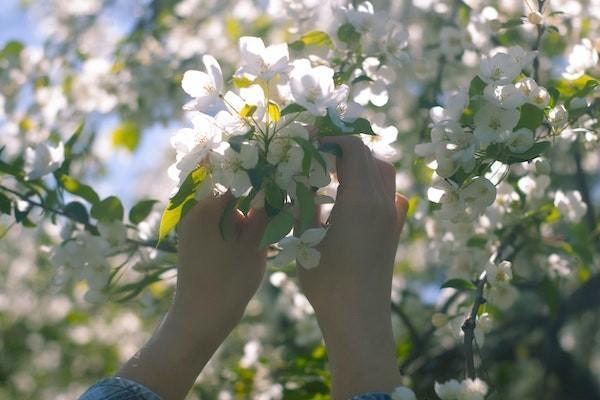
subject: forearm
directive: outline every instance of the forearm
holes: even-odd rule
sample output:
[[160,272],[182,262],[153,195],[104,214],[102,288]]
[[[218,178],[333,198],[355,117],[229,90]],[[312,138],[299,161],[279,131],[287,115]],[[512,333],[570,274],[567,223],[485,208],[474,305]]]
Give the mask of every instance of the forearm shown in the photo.
[[385,311],[364,313],[357,309],[356,312],[351,312],[331,316],[321,315],[319,319],[319,324],[323,333],[328,353],[332,378],[332,397],[336,400],[346,400],[355,395],[368,392],[390,392],[401,383],[401,379],[396,360],[390,313]]
[[186,310],[173,306],[151,338],[139,352],[120,368],[116,375],[141,383],[166,400],[183,399],[195,381],[201,371],[219,346],[240,319],[235,315],[225,320],[216,321],[213,315],[208,310],[204,311],[200,309]]

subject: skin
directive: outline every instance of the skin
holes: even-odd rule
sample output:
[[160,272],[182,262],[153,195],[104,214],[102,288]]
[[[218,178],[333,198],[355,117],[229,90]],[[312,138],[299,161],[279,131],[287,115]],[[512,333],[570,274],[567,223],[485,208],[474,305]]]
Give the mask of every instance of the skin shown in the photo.
[[[324,138],[323,142],[338,143],[345,155],[337,161],[337,172],[340,183],[336,203],[332,211],[328,233],[320,245],[321,261],[319,266],[310,270],[297,267],[301,286],[314,308],[326,343],[332,375],[332,397],[336,400],[346,400],[354,395],[371,391],[390,392],[400,384],[391,325],[390,296],[395,252],[406,214],[407,202],[405,198],[395,194],[395,171],[391,165],[375,159],[357,137]],[[202,201],[191,210],[180,224],[178,281],[174,301],[169,311],[146,345],[119,370],[117,375],[141,383],[166,400],[183,399],[212,355],[241,319],[248,303],[260,285],[265,273],[266,251],[257,248],[268,220],[263,211],[252,210],[247,217],[237,213],[225,223],[226,240],[222,239],[218,226],[219,218],[231,196],[227,194],[220,197],[210,197]]]

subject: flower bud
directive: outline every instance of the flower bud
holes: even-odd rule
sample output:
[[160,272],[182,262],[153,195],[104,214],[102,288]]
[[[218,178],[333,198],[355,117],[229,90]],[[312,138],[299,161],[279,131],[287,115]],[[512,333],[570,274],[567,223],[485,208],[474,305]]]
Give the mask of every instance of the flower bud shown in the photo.
[[542,14],[540,12],[536,11],[533,11],[529,13],[527,18],[529,22],[535,25],[539,25],[542,24],[544,19]]
[[548,91],[542,87],[536,87],[530,94],[530,102],[539,108],[543,109],[549,104],[550,98]]
[[551,124],[555,126],[561,126],[565,124],[568,120],[568,112],[563,104],[559,104],[550,110],[548,114],[548,119]]

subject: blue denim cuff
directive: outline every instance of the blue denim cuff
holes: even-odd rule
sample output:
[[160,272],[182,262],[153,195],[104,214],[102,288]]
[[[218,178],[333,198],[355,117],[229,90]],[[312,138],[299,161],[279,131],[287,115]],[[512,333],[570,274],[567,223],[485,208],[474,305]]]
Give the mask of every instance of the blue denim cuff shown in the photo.
[[92,386],[81,396],[79,400],[162,400],[159,396],[143,385],[125,378],[119,377],[111,377],[99,381]]

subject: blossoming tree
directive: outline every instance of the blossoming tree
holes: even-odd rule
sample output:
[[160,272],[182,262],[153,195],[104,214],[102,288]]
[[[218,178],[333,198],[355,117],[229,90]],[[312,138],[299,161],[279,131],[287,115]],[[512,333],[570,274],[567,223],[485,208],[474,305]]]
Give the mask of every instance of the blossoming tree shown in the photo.
[[600,4],[597,0],[455,1],[416,0],[380,2],[290,0],[254,1],[174,0],[138,2],[39,0],[27,2],[27,13],[39,25],[44,44],[7,41],[0,52],[0,188],[1,258],[0,324],[6,356],[0,363],[0,397],[70,398],[132,354],[167,305],[173,286],[177,244],[175,228],[190,207],[212,192],[233,194],[221,221],[231,213],[263,207],[270,219],[260,244],[270,250],[269,283],[250,304],[245,320],[200,378],[191,395],[197,398],[328,399],[329,385],[325,352],[311,307],[298,288],[292,263],[319,269],[319,254],[315,247],[327,234],[326,228],[311,228],[317,204],[325,221],[338,185],[331,166],[342,150],[321,140],[326,136],[356,135],[377,155],[397,166],[397,188],[410,197],[409,219],[398,255],[392,295],[399,367],[406,384],[394,393],[394,399],[439,398],[443,400],[497,398],[595,399],[600,395],[600,345],[598,340],[600,277],[599,173],[600,80]]

